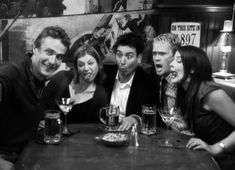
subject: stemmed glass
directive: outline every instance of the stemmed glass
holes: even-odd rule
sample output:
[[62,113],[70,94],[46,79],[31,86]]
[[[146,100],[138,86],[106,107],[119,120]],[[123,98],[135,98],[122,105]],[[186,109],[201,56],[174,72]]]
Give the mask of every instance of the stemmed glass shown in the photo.
[[173,122],[176,117],[176,113],[180,110],[179,109],[172,107],[173,108],[162,107],[164,108],[159,108],[157,109],[159,114],[166,125],[166,139],[160,141],[160,145],[162,146],[169,147],[173,147],[173,144],[169,141],[168,136],[169,127],[172,122]]
[[62,133],[66,135],[67,133],[67,135],[71,133],[67,125],[67,115],[72,108],[74,103],[75,102],[70,99],[72,98],[68,98],[67,97],[63,98],[59,98],[55,99],[56,102],[60,109],[61,109],[65,116],[65,120],[63,128]]

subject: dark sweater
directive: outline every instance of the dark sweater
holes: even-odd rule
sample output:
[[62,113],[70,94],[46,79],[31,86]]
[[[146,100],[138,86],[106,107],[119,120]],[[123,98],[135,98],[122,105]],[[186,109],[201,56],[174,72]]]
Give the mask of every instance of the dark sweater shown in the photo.
[[0,83],[2,84],[3,92],[2,100],[0,103],[0,111],[1,109],[0,118],[0,132],[1,136],[0,145],[0,152],[20,152],[23,147],[29,139],[33,136],[34,132],[36,132],[39,121],[43,118],[43,108],[41,104],[41,92],[44,86],[44,82],[41,82],[34,77],[29,70],[31,60],[27,60],[19,64],[7,64],[0,67]]

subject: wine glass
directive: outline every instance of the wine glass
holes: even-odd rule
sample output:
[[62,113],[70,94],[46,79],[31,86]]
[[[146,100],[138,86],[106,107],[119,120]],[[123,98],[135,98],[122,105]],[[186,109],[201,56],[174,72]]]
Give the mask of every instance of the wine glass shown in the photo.
[[162,107],[164,108],[159,108],[157,109],[159,114],[166,125],[166,138],[165,140],[161,140],[160,143],[161,146],[169,147],[173,147],[173,144],[169,141],[168,136],[169,127],[172,122],[173,122],[176,117],[176,113],[180,110],[179,109],[172,107],[173,108]]
[[65,120],[63,128],[62,133],[66,135],[66,134],[70,134],[71,133],[67,125],[67,115],[72,108],[74,103],[75,102],[70,99],[72,98],[65,97],[63,98],[59,98],[55,99],[56,102],[59,107],[64,114],[65,116]]

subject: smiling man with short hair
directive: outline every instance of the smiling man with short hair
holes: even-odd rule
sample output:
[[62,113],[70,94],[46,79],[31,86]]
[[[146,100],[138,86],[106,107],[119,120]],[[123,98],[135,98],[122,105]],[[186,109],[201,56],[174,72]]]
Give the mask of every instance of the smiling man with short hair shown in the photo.
[[51,26],[44,29],[35,40],[32,56],[21,63],[10,63],[0,67],[0,83],[2,87],[1,95],[2,93],[0,104],[0,132],[1,136],[0,145],[0,169],[4,169],[13,168],[18,155],[28,141],[35,133],[37,129],[39,121],[43,118],[42,95],[43,90],[45,86],[45,82],[50,79],[61,65],[63,57],[66,53],[70,45],[70,40],[66,32],[61,28],[57,26]]

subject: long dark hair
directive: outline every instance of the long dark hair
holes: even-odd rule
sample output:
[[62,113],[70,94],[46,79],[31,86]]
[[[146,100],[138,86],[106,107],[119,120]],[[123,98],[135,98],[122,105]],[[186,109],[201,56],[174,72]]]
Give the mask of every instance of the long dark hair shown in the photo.
[[99,69],[98,73],[95,78],[94,81],[96,84],[100,84],[104,79],[105,78],[105,74],[103,70],[103,66],[99,55],[98,53],[92,46],[88,45],[85,44],[85,45],[80,46],[74,53],[72,56],[73,60],[73,64],[75,77],[75,83],[77,83],[79,82],[79,78],[77,66],[77,62],[78,58],[85,56],[87,54],[93,57],[95,57],[94,58],[98,64]]
[[184,117],[192,131],[193,129],[193,117],[194,113],[198,111],[199,101],[197,100],[196,99],[200,86],[203,81],[212,81],[212,69],[211,64],[205,52],[201,49],[197,47],[193,46],[183,46],[178,48],[178,52],[180,53],[182,60],[182,61],[184,68],[184,76],[181,82],[182,83],[184,83],[188,77],[190,77],[190,81],[187,90],[186,88],[185,101],[185,107],[186,105]]

